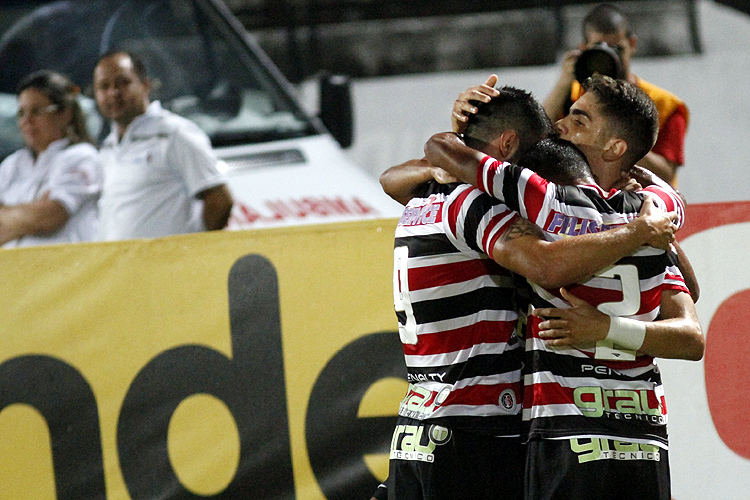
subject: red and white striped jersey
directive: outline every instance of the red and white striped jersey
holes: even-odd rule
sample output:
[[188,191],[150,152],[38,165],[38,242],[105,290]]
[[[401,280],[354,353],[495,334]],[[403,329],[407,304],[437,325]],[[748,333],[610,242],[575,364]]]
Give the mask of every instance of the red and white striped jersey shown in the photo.
[[[604,341],[593,345],[579,345],[575,347],[548,347],[538,336],[540,319],[529,315],[525,354],[523,418],[530,438],[603,437],[667,447],[667,413],[659,369],[652,357],[620,349]],[[673,191],[654,186],[637,193],[613,190],[606,194],[597,186],[558,186],[525,169],[485,157],[478,177],[480,187],[544,229],[550,240],[605,230],[628,222],[638,216],[645,195],[653,196],[656,206],[678,213],[678,226],[684,221],[683,201]],[[574,295],[585,300],[607,314],[647,321],[657,320],[660,308],[661,292],[668,290],[688,291],[672,253],[644,246],[635,253],[602,270],[587,282],[567,287]],[[557,293],[532,285],[531,307],[570,307]]]
[[410,386],[398,413],[403,416],[438,423],[448,427],[469,429],[509,436],[520,434],[522,345],[516,335],[517,317],[514,304],[514,290],[511,273],[495,263],[489,256],[496,241],[519,216],[503,204],[469,185],[441,185],[431,182],[428,195],[410,200],[396,228],[394,256],[394,300]]

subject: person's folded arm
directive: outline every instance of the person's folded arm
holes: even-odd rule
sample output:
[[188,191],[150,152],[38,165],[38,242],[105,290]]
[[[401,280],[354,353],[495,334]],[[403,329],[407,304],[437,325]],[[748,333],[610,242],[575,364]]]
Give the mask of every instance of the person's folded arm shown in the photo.
[[41,199],[25,204],[0,206],[0,245],[28,235],[41,235],[53,233],[63,227],[69,219],[69,214],[61,202],[51,199],[46,193]]

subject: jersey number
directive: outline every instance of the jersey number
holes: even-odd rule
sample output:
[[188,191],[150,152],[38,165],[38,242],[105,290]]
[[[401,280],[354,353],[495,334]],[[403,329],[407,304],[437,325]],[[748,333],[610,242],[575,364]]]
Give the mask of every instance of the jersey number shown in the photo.
[[638,271],[635,265],[629,264],[624,265],[616,265],[601,272],[596,276],[603,278],[619,278],[622,290],[622,300],[615,302],[608,302],[599,304],[596,308],[600,311],[611,316],[629,316],[637,314],[641,304],[640,284],[639,280]]
[[413,311],[410,297],[408,277],[408,247],[403,246],[394,248],[394,263],[393,278],[394,304],[396,312],[403,312],[406,318],[405,324],[399,323],[399,334],[402,343],[407,344],[417,344],[416,321]]
[[[637,314],[641,305],[640,285],[637,267],[631,264],[617,265],[600,272],[596,277],[620,279],[622,294],[622,300],[615,302],[600,303],[596,308],[601,312],[613,316],[631,316]],[[636,352],[632,350],[617,349],[612,341],[604,340],[597,342],[595,359],[627,360],[631,361],[635,359]]]

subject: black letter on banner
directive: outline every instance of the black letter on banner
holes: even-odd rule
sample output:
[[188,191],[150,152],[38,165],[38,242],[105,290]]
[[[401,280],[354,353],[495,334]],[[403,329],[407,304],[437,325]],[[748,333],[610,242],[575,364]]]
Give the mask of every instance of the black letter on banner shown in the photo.
[[317,480],[327,500],[369,499],[379,483],[370,472],[363,459],[364,454],[388,453],[391,439],[396,423],[397,406],[390,408],[395,416],[358,418],[358,409],[362,398],[371,385],[384,378],[394,377],[406,380],[406,374],[402,346],[397,332],[381,332],[364,336],[347,345],[332,358],[318,377],[311,394],[306,417],[306,437],[310,463]]
[[[286,397],[276,272],[270,262],[259,255],[249,255],[238,260],[231,269],[228,282],[232,346],[232,360],[212,349],[201,346],[180,346],[158,355],[141,370],[125,398],[118,425],[118,445],[122,472],[132,499],[243,499],[252,498],[274,500],[295,499]],[[169,421],[176,408],[185,398],[198,393],[210,394],[222,400],[231,411],[239,431],[241,451],[238,469],[231,483],[224,491],[210,497],[192,493],[180,483],[170,464],[167,447]]]
[[38,410],[45,419],[49,428],[57,496],[59,500],[87,498],[96,499],[106,498],[98,409],[96,400],[89,384],[77,370],[63,361],[45,356],[20,356],[0,364],[0,411],[13,404],[27,404]]

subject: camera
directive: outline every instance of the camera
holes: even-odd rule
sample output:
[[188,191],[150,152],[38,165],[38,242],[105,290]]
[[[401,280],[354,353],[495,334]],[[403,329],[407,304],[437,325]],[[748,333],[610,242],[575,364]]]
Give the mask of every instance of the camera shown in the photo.
[[618,47],[613,47],[603,42],[600,42],[595,44],[581,53],[577,60],[574,68],[576,80],[582,83],[589,77],[596,73],[608,76],[617,79],[621,79],[625,78],[624,71],[620,57]]

